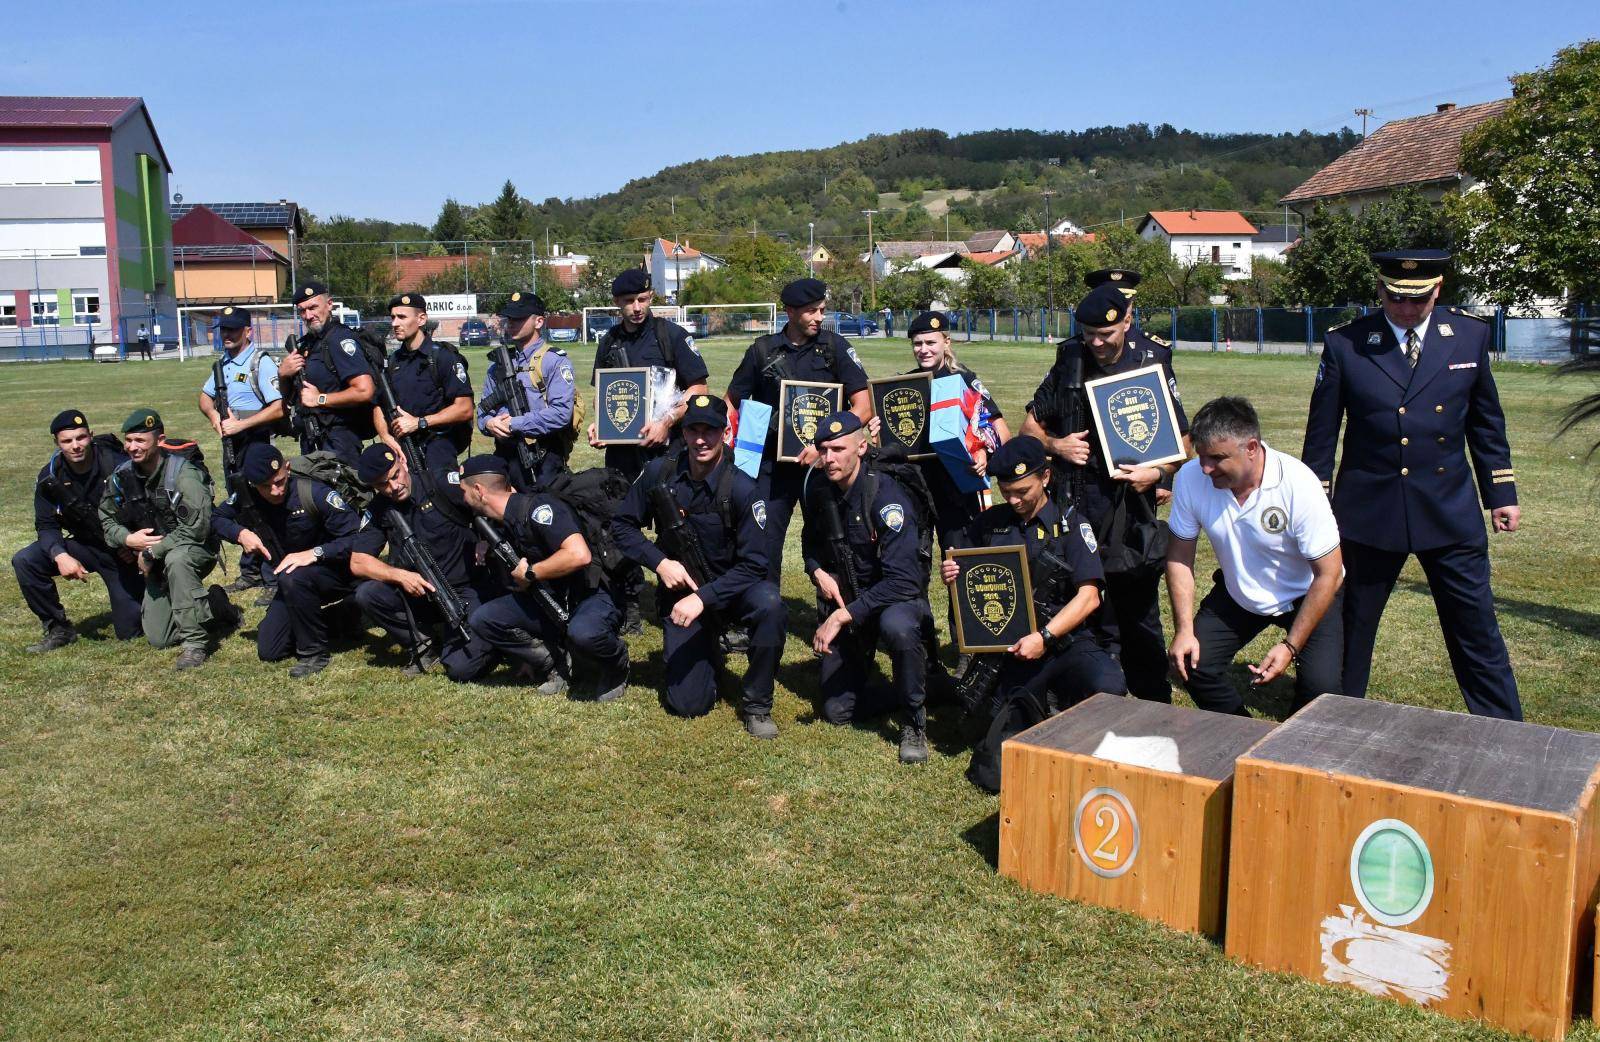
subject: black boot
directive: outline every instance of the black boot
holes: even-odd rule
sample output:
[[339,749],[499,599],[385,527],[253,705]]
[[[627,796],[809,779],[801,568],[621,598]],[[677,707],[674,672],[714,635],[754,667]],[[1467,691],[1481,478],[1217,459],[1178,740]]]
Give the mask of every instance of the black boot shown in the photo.
[[78,636],[74,628],[69,625],[64,626],[52,624],[47,626],[43,638],[39,641],[26,647],[26,652],[35,654],[53,651],[77,641]]

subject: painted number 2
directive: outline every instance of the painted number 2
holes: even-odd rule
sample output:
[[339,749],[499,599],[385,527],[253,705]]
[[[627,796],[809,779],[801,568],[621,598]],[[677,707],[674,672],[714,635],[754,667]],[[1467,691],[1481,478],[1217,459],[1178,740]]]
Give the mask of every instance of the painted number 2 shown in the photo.
[[1094,874],[1104,878],[1115,878],[1127,872],[1137,857],[1140,839],[1140,826],[1131,804],[1122,793],[1107,787],[1097,787],[1086,793],[1078,804],[1073,821],[1073,839],[1080,859]]
[[1121,830],[1122,823],[1120,815],[1112,804],[1103,804],[1095,811],[1094,822],[1097,828],[1106,828],[1109,821],[1109,828],[1102,840],[1092,852],[1091,856],[1098,861],[1113,865],[1119,861],[1118,847],[1110,845]]

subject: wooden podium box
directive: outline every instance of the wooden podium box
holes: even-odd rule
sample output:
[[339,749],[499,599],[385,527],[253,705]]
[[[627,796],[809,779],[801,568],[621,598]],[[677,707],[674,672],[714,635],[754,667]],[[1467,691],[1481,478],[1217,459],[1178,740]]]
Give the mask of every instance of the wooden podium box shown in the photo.
[[1560,1039],[1570,1022],[1580,961],[1593,936],[1600,854],[1595,800],[1600,735],[1325,694],[1239,758],[1235,777],[1226,952],[1246,962],[1417,1004],[1455,1017],[1476,1018],[1539,1038]]
[[1217,935],[1222,921],[1231,781],[1236,758],[1272,730],[1273,724],[1100,693],[1007,741],[1003,748],[998,871],[1029,888],[1137,914],[1186,931]]

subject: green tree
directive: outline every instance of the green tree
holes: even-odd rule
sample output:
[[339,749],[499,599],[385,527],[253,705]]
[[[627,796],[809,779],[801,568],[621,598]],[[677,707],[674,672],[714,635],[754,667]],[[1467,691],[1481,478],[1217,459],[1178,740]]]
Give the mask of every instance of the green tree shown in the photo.
[[498,197],[482,211],[484,238],[493,241],[508,241],[525,238],[523,222],[523,202],[512,182],[508,179],[504,184]]
[[440,212],[431,230],[431,238],[437,242],[458,242],[467,238],[467,216],[462,206],[453,198],[447,198],[442,205]]
[[739,274],[752,287],[754,295],[732,303],[775,300],[783,284],[805,275],[806,267],[798,252],[791,246],[764,235],[733,238],[721,252],[727,268]]
[[1560,296],[1570,305],[1600,303],[1600,163],[1596,162],[1600,122],[1600,41],[1591,40],[1559,51],[1549,67],[1513,77],[1513,98],[1503,114],[1470,131],[1462,141],[1461,169],[1479,182],[1451,205],[1462,229],[1462,254],[1473,283],[1489,298],[1503,305],[1527,305],[1539,297]]
[[910,264],[890,274],[878,283],[877,294],[878,306],[898,310],[927,310],[933,307],[935,301],[948,305],[961,290],[937,271]]
[[867,264],[855,257],[836,255],[835,260],[824,269],[819,269],[818,277],[824,279],[829,289],[830,302],[838,309],[858,313],[862,311],[869,297],[870,272]]
[[1229,282],[1227,286],[1230,298],[1235,303],[1252,307],[1278,307],[1288,303],[1283,296],[1287,288],[1287,265],[1283,262],[1272,258],[1258,257],[1253,260],[1251,274],[1248,279]]
[[1008,308],[1017,300],[1016,284],[1009,269],[994,265],[983,265],[970,260],[963,260],[962,265],[966,281],[953,287],[952,302],[960,307],[977,309]]
[[1047,251],[1042,248],[1017,268],[1017,304],[1032,308],[1045,307],[1052,294],[1057,309],[1070,306],[1083,295],[1085,288],[1083,278],[1086,273],[1101,266],[1099,252],[1094,244],[1085,242],[1058,242]]
[[306,213],[307,234],[300,244],[300,269],[302,277],[312,273],[326,283],[334,295],[348,305],[364,312],[380,311],[394,291],[395,272],[390,249],[373,237],[382,232],[373,228],[371,223],[338,214],[324,221]]
[[[1371,253],[1404,248],[1452,248],[1453,230],[1446,208],[1430,202],[1409,188],[1365,209],[1358,218],[1342,209],[1319,204],[1312,213],[1301,241],[1287,256],[1287,295],[1297,303],[1315,306],[1336,306],[1373,300],[1378,272],[1370,257]],[[1463,288],[1453,272],[1446,272],[1445,299],[1457,298]]]

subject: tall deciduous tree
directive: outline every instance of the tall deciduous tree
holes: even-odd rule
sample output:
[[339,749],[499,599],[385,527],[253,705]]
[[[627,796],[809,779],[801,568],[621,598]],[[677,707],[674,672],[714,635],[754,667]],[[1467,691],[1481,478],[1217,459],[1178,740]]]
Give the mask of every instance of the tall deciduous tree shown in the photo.
[[[1357,217],[1344,210],[1319,204],[1311,215],[1300,243],[1288,254],[1287,295],[1301,305],[1334,306],[1373,301],[1378,273],[1370,258],[1370,253],[1405,248],[1454,248],[1453,226],[1447,209],[1408,189],[1367,208]],[[1443,300],[1460,299],[1463,288],[1454,270],[1447,271]]]

